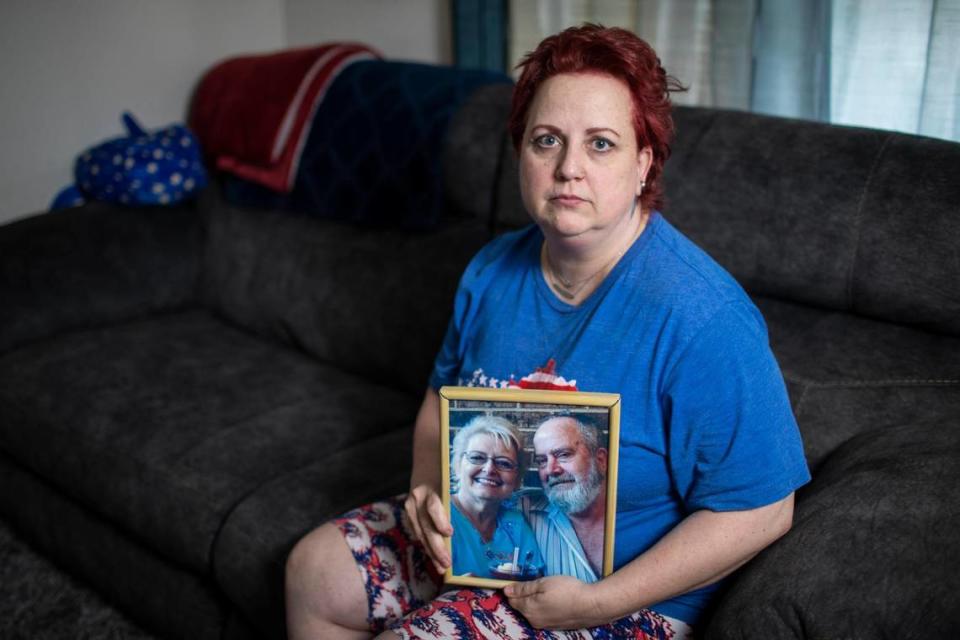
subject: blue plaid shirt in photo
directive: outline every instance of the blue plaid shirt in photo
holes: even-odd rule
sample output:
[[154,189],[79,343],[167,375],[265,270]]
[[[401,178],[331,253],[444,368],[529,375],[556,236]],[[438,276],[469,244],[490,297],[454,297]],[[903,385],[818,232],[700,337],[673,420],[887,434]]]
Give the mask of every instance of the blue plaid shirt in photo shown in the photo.
[[542,492],[536,491],[518,497],[517,504],[533,531],[545,563],[545,575],[565,575],[577,578],[584,582],[595,582],[599,579],[590,564],[570,520],[560,509],[550,503]]

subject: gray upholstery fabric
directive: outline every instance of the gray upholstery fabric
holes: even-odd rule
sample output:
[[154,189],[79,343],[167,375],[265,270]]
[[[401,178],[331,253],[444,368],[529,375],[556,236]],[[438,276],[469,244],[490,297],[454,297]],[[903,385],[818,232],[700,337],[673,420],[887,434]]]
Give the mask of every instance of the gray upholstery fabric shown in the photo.
[[960,431],[955,420],[914,423],[861,434],[836,451],[816,475],[798,503],[793,530],[744,568],[727,594],[705,635],[709,639],[869,638],[954,638],[960,636],[960,555],[956,532],[960,529]]
[[[960,383],[954,380],[946,383],[897,381],[868,383],[829,383],[804,385],[797,413],[807,458],[815,474],[819,464],[837,447],[855,435],[875,429],[883,429],[910,422],[960,416]],[[960,429],[956,424],[952,429]]]
[[98,202],[83,207],[44,214],[3,225],[0,239],[0,353],[32,340],[42,339],[67,329],[105,325],[169,309],[180,308],[197,299],[200,248],[203,237],[199,212],[190,202],[169,208],[122,209]]
[[507,128],[513,85],[498,84],[479,88],[452,120],[449,129],[449,140],[445,150],[445,177],[448,196],[453,206],[483,217],[494,231],[514,229],[530,223],[519,193],[517,158]]
[[771,343],[786,378],[796,416],[801,429],[808,461],[814,468],[830,452],[852,436],[865,431],[936,419],[944,415],[960,415],[960,338],[939,335],[904,326],[836,312],[821,311],[767,298],[757,298],[756,302],[765,316],[771,336]]
[[264,482],[369,438],[410,426],[420,398],[382,387],[230,327],[203,311],[192,311],[102,329],[67,334],[0,356],[0,448],[78,503],[118,523],[162,556],[203,576],[211,565],[210,551],[224,518],[237,503]]
[[332,454],[262,485],[232,511],[225,521],[213,552],[215,579],[230,600],[257,629],[264,638],[284,639],[283,579],[286,556],[296,541],[310,530],[328,519],[364,504],[403,492],[409,487],[412,433],[408,428],[366,441]]
[[[173,563],[144,547],[141,540],[111,518],[101,518],[89,507],[65,498],[63,492],[20,466],[8,456],[0,451],[0,507],[4,515],[31,544],[61,567],[92,585],[108,601],[121,608],[146,630],[162,632],[165,637],[187,640],[219,640],[225,604],[207,577]],[[69,637],[87,637],[80,629]],[[91,468],[88,473],[103,473],[103,469]],[[53,636],[39,635],[29,637],[48,638]]]
[[512,84],[492,84],[476,88],[449,122],[445,140],[443,160],[444,183],[447,199],[452,208],[451,212],[462,212],[489,223],[494,210],[499,185],[503,148],[509,145],[506,122],[509,112],[509,98],[512,92]]
[[860,239],[851,289],[855,312],[960,335],[960,256],[957,251],[960,240],[960,181],[957,177],[960,145],[939,140],[891,134],[863,196],[864,219],[859,229]]
[[360,228],[286,214],[225,208],[216,211],[210,222],[210,242],[205,266],[207,295],[211,305],[233,323],[301,349],[322,361],[375,382],[421,395],[426,387],[434,357],[443,339],[460,273],[477,250],[490,238],[484,221],[454,225],[426,234]]
[[501,231],[519,228],[530,224],[531,220],[523,204],[519,184],[518,174],[519,168],[517,154],[508,137],[501,153],[501,160],[502,172],[496,193],[495,216],[494,226],[497,231]]
[[666,216],[729,270],[751,293],[772,295],[842,310],[849,310],[848,279],[853,267],[862,192],[875,158],[883,146],[884,134],[874,131],[847,131],[837,136],[834,129],[813,123],[764,118],[753,114],[678,108],[675,114],[677,137],[666,171]]
[[789,344],[796,341],[803,341],[805,336],[809,336],[814,326],[832,312],[816,307],[781,299],[764,296],[752,296],[753,301],[761,312],[767,325],[771,346],[781,359],[784,355],[784,351]]
[[774,296],[898,322],[906,322],[952,333],[960,333],[960,263],[955,258],[955,239],[960,236],[960,184],[953,178],[960,155],[959,145],[914,136],[788,120],[745,113],[680,107],[676,111],[677,140],[666,170],[668,218],[729,270],[751,293]]

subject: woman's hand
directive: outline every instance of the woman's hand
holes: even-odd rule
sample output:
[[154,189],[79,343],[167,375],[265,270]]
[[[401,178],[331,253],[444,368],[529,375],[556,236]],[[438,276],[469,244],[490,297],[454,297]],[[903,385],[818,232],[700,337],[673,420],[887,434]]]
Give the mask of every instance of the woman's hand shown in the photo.
[[439,495],[440,479],[440,400],[437,392],[429,387],[426,392],[415,422],[413,454],[413,468],[409,493],[405,503],[405,511],[416,538],[422,543],[427,554],[440,575],[452,564],[444,537],[452,536],[453,531]]
[[540,629],[574,629],[600,625],[608,622],[612,619],[603,614],[593,585],[568,576],[553,576],[532,581],[512,583],[503,589],[511,606],[523,614],[533,627]]
[[425,550],[440,575],[452,564],[445,540],[453,534],[453,529],[446,514],[440,497],[436,489],[428,484],[421,484],[411,489],[405,503],[405,510],[416,538],[422,543]]

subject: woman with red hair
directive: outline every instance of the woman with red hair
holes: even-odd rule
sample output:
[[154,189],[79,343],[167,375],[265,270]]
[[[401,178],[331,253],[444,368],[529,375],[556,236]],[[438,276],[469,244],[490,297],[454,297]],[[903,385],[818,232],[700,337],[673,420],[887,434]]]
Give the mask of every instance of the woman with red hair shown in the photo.
[[[288,631],[291,638],[369,637],[378,632],[385,638],[682,638],[690,635],[721,580],[791,528],[794,490],[810,478],[780,371],[770,351],[762,317],[732,277],[668,223],[662,214],[662,172],[673,130],[669,92],[677,88],[648,44],[626,30],[586,25],[547,38],[522,61],[508,126],[519,158],[521,195],[534,225],[496,238],[473,259],[462,277],[453,316],[416,423],[410,494],[363,507],[313,531],[296,545],[287,564]],[[439,496],[439,387],[449,384],[482,384],[520,378],[548,363],[583,391],[620,393],[622,401],[614,573],[602,577],[597,557],[586,558],[576,574],[546,572],[546,578],[512,584],[501,591],[462,589],[440,593],[440,575],[451,564],[446,540],[453,532]],[[592,531],[567,513],[584,551]]]

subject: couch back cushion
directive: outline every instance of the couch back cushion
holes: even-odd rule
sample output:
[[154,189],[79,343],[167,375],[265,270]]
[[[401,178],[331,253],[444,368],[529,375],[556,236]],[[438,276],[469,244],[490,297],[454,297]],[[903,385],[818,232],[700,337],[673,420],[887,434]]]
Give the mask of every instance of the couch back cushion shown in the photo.
[[203,239],[197,208],[191,201],[165,207],[119,207],[106,203],[92,202],[80,207],[31,216],[3,225],[0,231],[0,354],[34,341],[41,340],[65,331],[108,325],[196,305],[200,273],[200,255]]
[[960,333],[960,260],[956,245],[960,234],[960,144],[897,133],[784,119],[739,112],[680,107],[675,110],[677,136],[666,171],[666,216],[719,261],[750,291],[898,322],[914,323],[943,332]]
[[489,222],[491,227],[495,226],[498,218],[503,216],[501,208],[522,207],[517,189],[515,198],[509,191],[511,187],[516,190],[517,166],[507,128],[513,85],[502,83],[484,85],[474,90],[452,117],[446,131],[443,148],[443,177],[447,215],[452,213],[476,217]]
[[250,210],[221,205],[209,211],[204,290],[207,302],[228,321],[265,337],[300,349],[319,359],[388,386],[418,393],[425,389],[432,362],[443,338],[460,272],[489,236],[484,220],[464,220],[427,233],[377,229],[280,212]]

